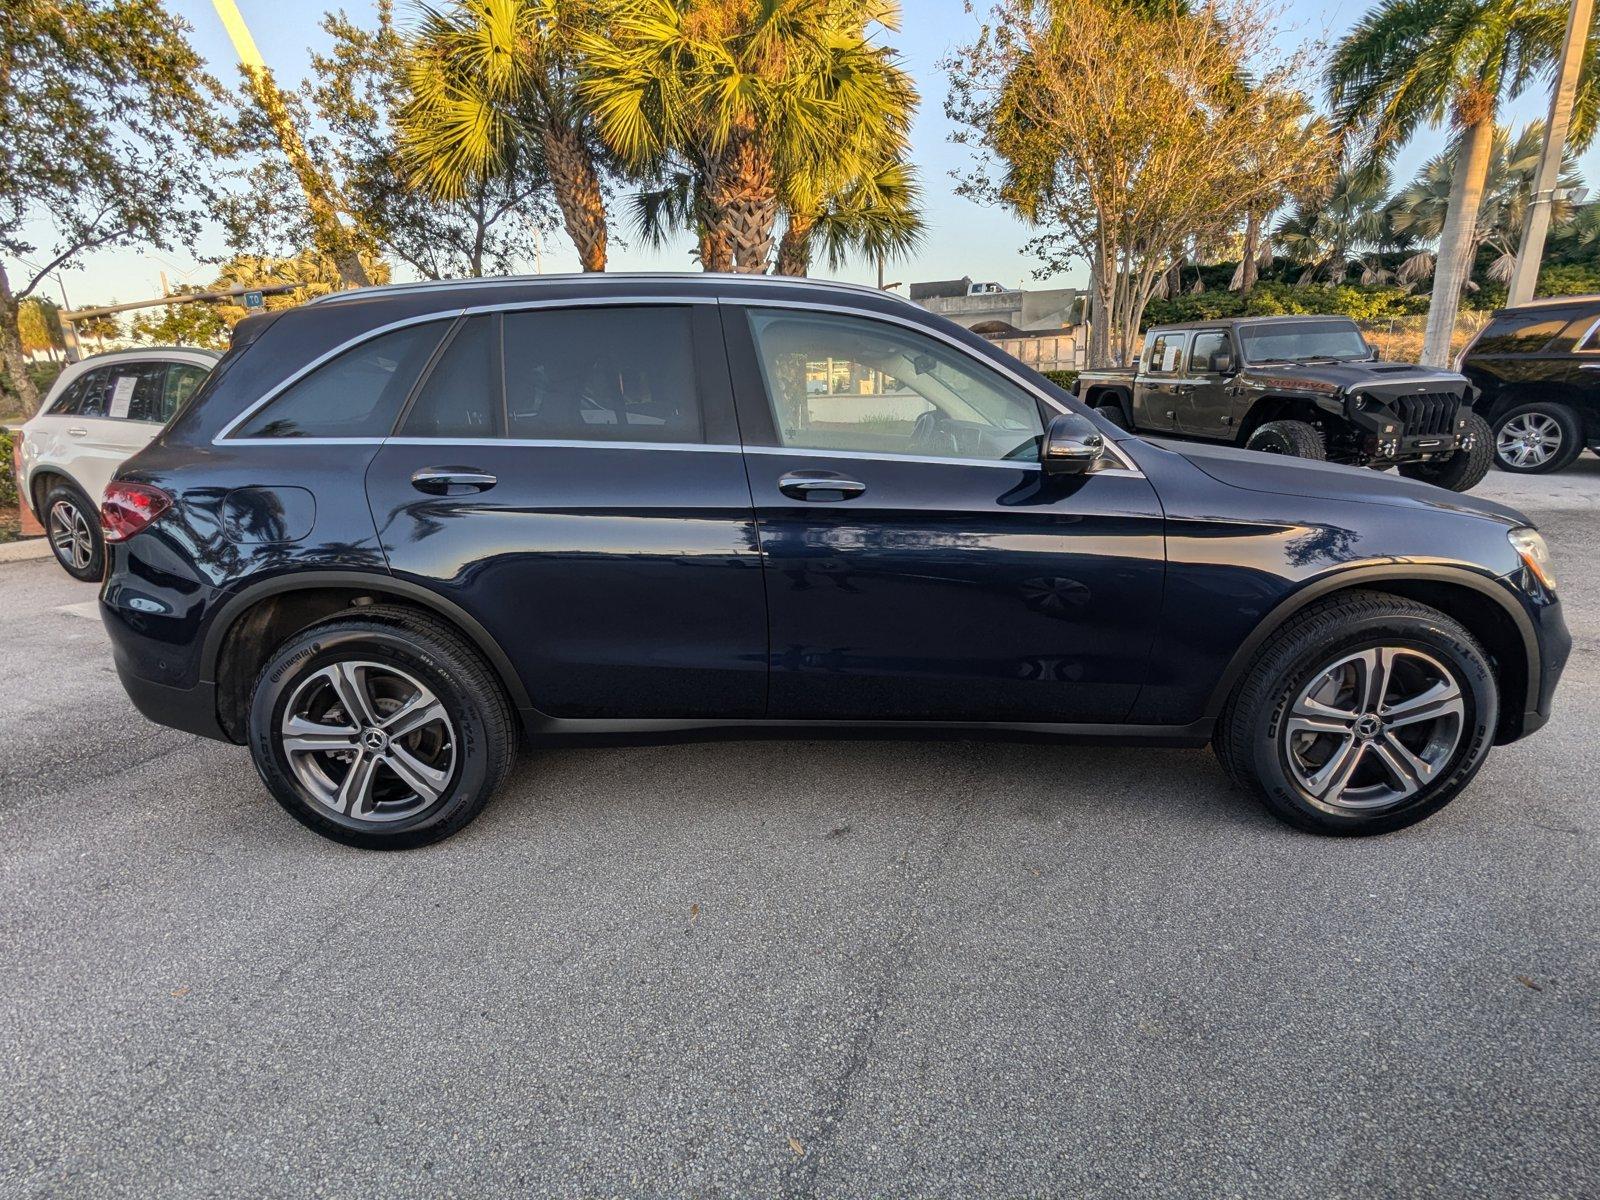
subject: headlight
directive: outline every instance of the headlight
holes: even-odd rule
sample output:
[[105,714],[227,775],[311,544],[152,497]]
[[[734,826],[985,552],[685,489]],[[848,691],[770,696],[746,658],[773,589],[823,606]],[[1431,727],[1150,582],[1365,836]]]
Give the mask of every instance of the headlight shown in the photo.
[[1526,567],[1547,590],[1554,592],[1557,585],[1550,553],[1545,539],[1532,527],[1521,527],[1508,531],[1508,539]]

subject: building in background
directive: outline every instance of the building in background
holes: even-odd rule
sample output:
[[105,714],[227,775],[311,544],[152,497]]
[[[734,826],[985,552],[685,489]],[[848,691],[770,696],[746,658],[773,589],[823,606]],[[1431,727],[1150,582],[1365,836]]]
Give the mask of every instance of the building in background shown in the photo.
[[1002,349],[1038,370],[1074,370],[1082,368],[1087,349],[1086,327],[1081,323],[1087,295],[1079,288],[1033,290],[1005,288],[1002,284],[962,279],[911,283],[908,298],[927,309],[943,316],[996,343]]

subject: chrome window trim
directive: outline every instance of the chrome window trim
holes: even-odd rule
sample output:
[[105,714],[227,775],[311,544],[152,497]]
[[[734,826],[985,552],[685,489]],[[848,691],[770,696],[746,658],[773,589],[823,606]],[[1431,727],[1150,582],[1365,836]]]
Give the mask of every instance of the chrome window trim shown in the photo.
[[[685,443],[626,440],[586,439],[471,438],[394,437],[380,440],[385,445],[421,446],[522,447],[593,449],[656,450],[687,452],[738,453],[745,449],[735,443]],[[296,442],[303,439],[288,439]]]
[[[978,356],[964,343],[941,330],[921,321],[846,305],[802,304],[791,301],[729,298],[724,303],[737,306],[792,309],[802,312],[832,312],[900,325],[945,343],[978,364],[1003,376],[1059,414],[1073,411],[1037,388],[1024,377],[1003,365]],[[902,461],[957,462],[1005,467],[1028,466],[1038,467],[1038,463],[1020,464],[1014,460],[960,459],[861,452],[817,451],[823,455],[842,456],[850,452],[871,459],[888,459]],[[1100,474],[1115,471],[1141,477],[1143,473],[1108,438],[1105,443],[1107,453],[1115,456],[1121,465],[1093,473]],[[809,453],[798,448],[779,447],[773,448],[788,453]],[[769,448],[747,446],[745,450],[765,450]]]
[[[1572,354],[1591,354],[1600,353],[1600,346],[1585,347],[1585,343],[1600,330],[1600,317],[1597,317],[1573,343]],[[1475,336],[1472,343],[1465,348],[1462,354],[1463,359],[1471,350],[1477,339]]]
[[[1027,459],[1006,460],[931,456],[804,448],[747,446],[744,450],[746,454],[842,459],[853,461],[899,462],[1030,471],[1042,471],[1039,461]],[[1137,468],[1108,466],[1088,471],[1084,474],[1132,477],[1144,477]],[[1107,448],[1111,450],[1112,444],[1107,442]]]
[[562,299],[528,299],[495,304],[448,308],[408,317],[366,330],[327,351],[275,386],[226,424],[212,439],[212,445],[233,444],[272,445],[288,441],[303,444],[361,444],[373,441],[382,442],[389,438],[234,438],[229,435],[256,413],[307,375],[333,358],[366,342],[396,330],[432,321],[456,319],[467,316],[497,312],[505,313],[546,308],[578,308],[644,304],[667,307],[696,304],[716,304],[716,297],[656,297],[629,295]]

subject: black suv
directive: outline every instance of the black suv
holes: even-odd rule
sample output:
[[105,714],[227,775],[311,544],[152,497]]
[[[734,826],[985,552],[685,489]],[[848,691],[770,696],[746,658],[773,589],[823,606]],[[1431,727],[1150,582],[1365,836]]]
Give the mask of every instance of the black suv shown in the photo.
[[1400,474],[1457,491],[1467,491],[1483,479],[1491,466],[1490,429],[1473,410],[1468,381],[1461,375],[1408,364],[1380,362],[1355,322],[1341,316],[1287,316],[1230,319],[1155,326],[1148,331],[1135,369],[1086,371],[1074,382],[1074,393],[1120,427],[1144,434],[1217,441],[1260,451],[1383,469],[1396,466]]
[[1370,472],[1201,445],[1165,448],[1118,430],[985,341],[899,298],[868,289],[780,278],[604,275],[373,288],[246,320],[201,394],[109,487],[102,512],[111,554],[100,601],[122,681],[140,710],[160,722],[247,745],[272,795],[311,829],[358,845],[398,847],[434,840],[466,825],[509,771],[518,740],[581,735],[659,736],[701,730],[810,733],[843,726],[887,731],[1078,735],[1215,747],[1228,772],[1281,816],[1311,830],[1362,834],[1397,828],[1437,810],[1469,782],[1493,744],[1520,738],[1544,723],[1569,644],[1543,541],[1516,511]]
[[1508,471],[1531,474],[1558,471],[1573,463],[1586,445],[1600,454],[1600,296],[1564,297],[1496,311],[1488,324],[1460,355],[1460,369],[1482,393],[1481,407],[1494,432],[1496,465]]

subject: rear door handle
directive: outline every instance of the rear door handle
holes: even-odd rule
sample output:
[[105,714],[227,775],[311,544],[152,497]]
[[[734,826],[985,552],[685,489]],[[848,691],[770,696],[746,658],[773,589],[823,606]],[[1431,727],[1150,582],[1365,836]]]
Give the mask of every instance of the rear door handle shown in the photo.
[[865,492],[867,486],[859,481],[828,473],[820,472],[798,472],[784,475],[778,482],[779,491],[792,498],[814,502],[834,502],[851,499]]
[[418,490],[429,494],[442,495],[482,492],[494,487],[497,482],[496,476],[470,468],[448,467],[427,467],[416,470],[411,477],[412,486]]
[[1581,370],[1600,370],[1600,363],[1584,363],[1579,365]]
[[76,437],[85,437],[88,433],[87,429],[80,427],[71,427],[65,431],[69,436]]

